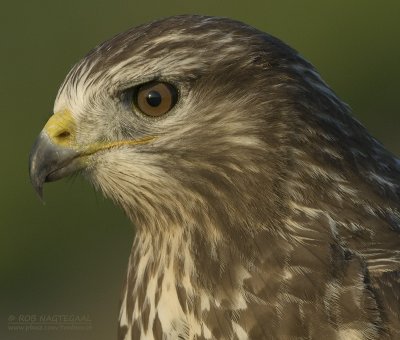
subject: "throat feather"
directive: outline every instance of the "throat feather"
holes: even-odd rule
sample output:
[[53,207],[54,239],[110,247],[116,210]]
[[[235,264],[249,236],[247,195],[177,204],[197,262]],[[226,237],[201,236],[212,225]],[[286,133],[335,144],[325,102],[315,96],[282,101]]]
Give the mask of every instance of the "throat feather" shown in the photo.
[[176,231],[157,237],[150,235],[137,235],[133,247],[127,275],[126,293],[125,295],[128,302],[123,301],[121,308],[121,317],[125,316],[126,320],[120,320],[120,324],[136,330],[142,334],[158,339],[158,335],[164,334],[169,338],[177,338],[184,335],[185,340],[201,334],[201,326],[199,322],[199,315],[196,315],[194,305],[195,298],[193,282],[195,273],[190,246],[190,240],[182,232]]
[[[198,248],[193,246],[193,236],[176,229],[163,235],[138,234],[134,242],[128,268],[126,285],[121,305],[120,318],[120,329],[125,333],[120,335],[121,339],[207,339],[213,339],[212,325],[216,322],[211,315],[219,314],[222,320],[226,308],[238,311],[246,309],[246,296],[243,286],[243,281],[249,277],[249,273],[240,265],[232,267],[229,276],[223,289],[217,289],[218,284],[213,281],[222,279],[218,275],[214,276],[217,271],[222,272],[224,266],[219,263],[217,268],[205,268],[199,258],[212,257],[210,249],[202,247],[203,253],[199,253]],[[237,326],[229,320],[225,325],[227,334],[232,334]],[[204,249],[210,253],[204,254]]]

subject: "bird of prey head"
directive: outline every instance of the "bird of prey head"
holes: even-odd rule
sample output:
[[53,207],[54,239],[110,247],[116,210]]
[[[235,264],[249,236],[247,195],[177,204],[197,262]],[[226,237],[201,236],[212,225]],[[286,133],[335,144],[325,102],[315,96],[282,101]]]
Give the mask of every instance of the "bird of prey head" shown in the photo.
[[314,68],[295,51],[277,39],[242,23],[222,18],[195,16],[178,16],[147,24],[118,35],[94,49],[70,71],[59,91],[51,117],[40,134],[31,153],[30,174],[34,187],[41,194],[43,184],[79,171],[107,196],[121,206],[137,229],[121,301],[119,337],[123,339],[381,339],[400,337],[400,163],[355,120],[349,114],[349,109],[324,82]]

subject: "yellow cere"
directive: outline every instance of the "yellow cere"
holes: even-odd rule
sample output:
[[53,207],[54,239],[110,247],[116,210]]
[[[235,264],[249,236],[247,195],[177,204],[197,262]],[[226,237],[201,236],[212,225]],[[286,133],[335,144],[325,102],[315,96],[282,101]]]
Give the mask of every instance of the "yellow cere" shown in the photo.
[[147,144],[156,138],[153,136],[146,136],[138,139],[109,142],[100,142],[85,146],[79,146],[75,144],[76,128],[76,123],[70,111],[68,110],[64,110],[53,114],[45,125],[44,130],[54,144],[61,146],[66,147],[80,151],[82,156],[86,155],[90,155],[103,150],[130,145],[136,145]]
[[52,141],[54,143],[58,145],[68,147],[72,147],[74,143],[75,139],[76,127],[76,123],[69,110],[63,110],[52,115],[46,124],[44,130]]

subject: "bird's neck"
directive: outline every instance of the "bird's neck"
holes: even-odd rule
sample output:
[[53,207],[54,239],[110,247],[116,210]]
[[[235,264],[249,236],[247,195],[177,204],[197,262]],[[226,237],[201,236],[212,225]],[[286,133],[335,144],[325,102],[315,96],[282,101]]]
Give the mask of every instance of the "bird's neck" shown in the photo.
[[[135,338],[139,338],[142,333],[149,334],[153,333],[155,339],[164,337],[174,339],[187,332],[191,332],[189,339],[209,333],[205,318],[210,311],[214,314],[219,312],[223,305],[234,309],[242,307],[245,303],[241,288],[245,279],[249,277],[249,273],[234,252],[234,246],[216,242],[212,244],[207,243],[209,238],[197,233],[191,233],[182,228],[171,228],[167,231],[154,235],[142,232],[137,234],[133,245],[128,267],[126,286],[123,294],[120,315],[120,322],[121,332],[130,338],[128,332]],[[229,259],[230,263],[226,263],[223,259]]]

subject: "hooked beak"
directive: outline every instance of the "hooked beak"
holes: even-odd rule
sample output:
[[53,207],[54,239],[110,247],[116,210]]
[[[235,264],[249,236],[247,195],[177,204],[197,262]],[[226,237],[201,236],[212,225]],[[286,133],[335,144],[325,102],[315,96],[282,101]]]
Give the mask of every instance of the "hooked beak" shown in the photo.
[[32,185],[40,197],[41,199],[43,196],[43,186],[44,182],[54,181],[67,176],[73,173],[79,169],[79,156],[80,154],[72,149],[61,147],[53,143],[46,132],[42,131],[37,138],[32,148],[29,160],[29,172]]
[[155,136],[144,136],[138,139],[122,140],[107,142],[98,142],[81,146],[76,143],[76,122],[70,111],[66,110],[55,113],[49,120],[37,138],[30,153],[29,162],[29,172],[32,185],[42,200],[43,194],[43,183],[58,180],[88,166],[88,156],[95,154],[99,151],[126,146],[134,146],[148,143],[154,140]]
[[69,111],[64,111],[59,113],[54,114],[49,120],[42,131],[37,138],[30,153],[29,162],[29,172],[32,185],[40,197],[43,198],[43,183],[53,181],[67,176],[82,168],[82,163],[79,158],[81,154],[73,146],[75,135],[75,123]]

